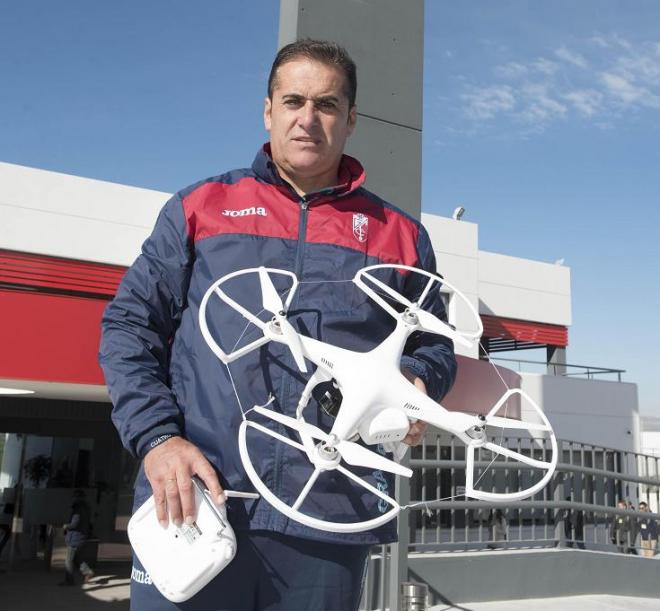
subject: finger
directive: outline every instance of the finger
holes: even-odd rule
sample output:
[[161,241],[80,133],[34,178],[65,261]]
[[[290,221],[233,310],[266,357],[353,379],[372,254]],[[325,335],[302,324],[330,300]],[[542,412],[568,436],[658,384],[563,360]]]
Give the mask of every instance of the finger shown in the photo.
[[421,421],[417,421],[412,423],[406,436],[403,440],[403,442],[411,446],[415,446],[420,444],[423,438],[425,433],[428,426],[425,422]]
[[215,471],[208,461],[204,459],[198,462],[195,467],[195,472],[204,482],[211,495],[212,499],[218,504],[223,504],[226,500],[223,488],[222,487]]
[[186,524],[190,525],[195,521],[196,513],[194,487],[190,473],[186,469],[177,470],[177,482],[181,505],[182,516]]
[[169,523],[167,512],[167,505],[164,487],[154,487],[153,490],[154,500],[157,518],[160,524],[163,528],[167,527]]
[[167,507],[171,521],[177,526],[181,526],[182,522],[182,516],[180,496],[176,477],[170,477],[165,480],[165,491]]

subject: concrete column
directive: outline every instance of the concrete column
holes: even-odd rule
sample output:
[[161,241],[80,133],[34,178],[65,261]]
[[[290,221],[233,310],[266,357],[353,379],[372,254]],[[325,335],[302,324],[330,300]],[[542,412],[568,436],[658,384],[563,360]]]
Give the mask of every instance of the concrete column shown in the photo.
[[280,0],[279,47],[306,37],[335,41],[344,46],[357,64],[358,73],[358,124],[347,148],[347,154],[357,157],[365,167],[367,176],[366,187],[417,218],[421,212],[421,152],[424,0],[383,0],[368,2],[358,0]]
[[566,365],[566,349],[562,347],[552,346],[547,346],[547,367],[548,375],[565,375],[567,370]]

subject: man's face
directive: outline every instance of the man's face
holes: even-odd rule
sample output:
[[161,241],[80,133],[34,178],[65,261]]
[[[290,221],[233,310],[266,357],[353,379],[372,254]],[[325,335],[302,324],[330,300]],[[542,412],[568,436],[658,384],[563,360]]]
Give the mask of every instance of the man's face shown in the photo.
[[[334,179],[346,140],[355,127],[356,107],[349,108],[349,102],[345,93],[345,77],[339,69],[314,61],[302,58],[281,65],[278,70],[271,99],[266,97],[264,116],[265,128],[270,132],[271,152],[273,160],[284,177],[308,182],[328,176]],[[321,188],[331,184],[321,184],[316,187]]]

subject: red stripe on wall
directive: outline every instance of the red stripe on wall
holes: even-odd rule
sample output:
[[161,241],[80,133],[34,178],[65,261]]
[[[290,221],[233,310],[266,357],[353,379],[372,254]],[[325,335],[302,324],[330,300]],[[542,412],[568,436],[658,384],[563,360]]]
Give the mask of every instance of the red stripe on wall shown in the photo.
[[108,296],[113,297],[126,270],[126,267],[98,263],[84,262],[75,260],[4,250],[0,250],[0,285],[22,288],[40,288]]
[[568,346],[568,330],[565,326],[496,317],[487,315],[481,315],[484,329],[483,337],[488,338],[501,338],[564,347]]
[[32,292],[0,291],[0,378],[18,379],[51,382],[104,385],[104,378],[97,361],[97,356],[100,337],[100,321],[107,302],[103,300],[54,295]]

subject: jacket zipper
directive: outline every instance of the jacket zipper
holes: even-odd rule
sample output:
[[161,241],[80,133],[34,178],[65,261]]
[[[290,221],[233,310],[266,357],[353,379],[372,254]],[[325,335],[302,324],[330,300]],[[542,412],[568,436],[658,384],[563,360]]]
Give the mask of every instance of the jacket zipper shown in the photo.
[[298,245],[296,254],[295,273],[299,281],[301,280],[301,275],[303,262],[304,248],[306,236],[307,219],[309,203],[304,196],[300,201],[301,212],[299,224]]
[[[296,251],[295,266],[294,273],[300,282],[301,278],[307,222],[307,218],[309,203],[305,196],[299,199],[301,209],[301,213],[299,223],[298,242]],[[281,474],[283,469],[281,444],[275,444],[274,461],[275,466],[273,487],[274,493],[279,495],[281,488]],[[290,392],[290,374],[285,373],[283,377],[282,386],[282,398],[286,401]],[[297,293],[292,304],[293,308],[300,297]],[[280,527],[286,522],[281,519],[284,516],[279,516],[280,522]],[[271,519],[278,521],[278,516],[271,515]],[[281,408],[286,411],[284,404]],[[292,360],[292,366],[295,366]]]

